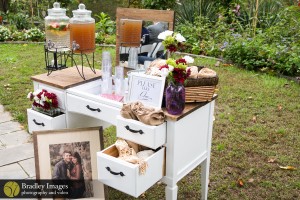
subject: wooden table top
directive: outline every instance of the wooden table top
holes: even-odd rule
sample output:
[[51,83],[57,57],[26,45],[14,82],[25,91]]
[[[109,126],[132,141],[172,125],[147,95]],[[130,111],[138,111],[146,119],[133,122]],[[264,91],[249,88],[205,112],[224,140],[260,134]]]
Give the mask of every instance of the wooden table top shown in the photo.
[[[166,108],[162,108],[162,109],[164,112],[167,120],[176,121],[180,120],[181,119],[191,113],[199,108],[204,106],[210,102],[202,102],[200,103],[187,103],[186,102],[185,107],[182,114],[178,115],[172,115],[167,112]],[[215,94],[212,99],[212,101],[216,99],[218,95]]]
[[[102,78],[101,77],[101,70],[96,70],[96,74],[88,67],[84,67],[78,66],[78,70],[77,69],[76,67],[71,67],[60,70],[54,71],[48,76],[47,73],[36,75],[31,77],[32,80],[35,81],[49,85],[55,87],[63,89],[66,89],[72,87],[91,81]],[[85,80],[81,77],[78,71],[79,70],[82,75],[82,69],[85,79]]]

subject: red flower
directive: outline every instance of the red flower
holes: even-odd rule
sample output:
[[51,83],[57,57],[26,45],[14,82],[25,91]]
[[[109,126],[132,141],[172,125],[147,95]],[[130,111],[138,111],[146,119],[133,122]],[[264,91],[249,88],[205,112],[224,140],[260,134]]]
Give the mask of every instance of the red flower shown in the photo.
[[177,49],[175,45],[171,44],[172,45],[167,46],[167,48],[171,53],[176,51]]
[[169,69],[169,67],[166,63],[166,65],[160,66],[159,70],[162,70],[164,68]]

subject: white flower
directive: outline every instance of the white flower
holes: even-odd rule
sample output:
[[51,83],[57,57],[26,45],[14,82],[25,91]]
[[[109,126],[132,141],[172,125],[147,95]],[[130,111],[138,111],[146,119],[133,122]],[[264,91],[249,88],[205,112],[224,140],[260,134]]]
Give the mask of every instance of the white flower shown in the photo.
[[30,99],[30,98],[33,93],[31,92],[29,92],[27,96],[28,99]]
[[167,30],[163,32],[162,32],[158,35],[158,39],[165,40],[168,36],[172,36],[173,32],[174,31]]
[[163,68],[162,70],[161,68],[161,75],[162,77],[166,77],[169,73],[169,70],[167,68]]
[[175,36],[175,39],[179,42],[184,42],[187,40],[179,33],[178,32]]
[[35,91],[33,93],[34,97],[35,96],[39,94],[39,93],[43,91],[40,89]]
[[193,63],[194,62],[194,58],[193,58],[190,56],[184,56],[183,59],[186,59],[184,60],[188,63]]
[[169,69],[170,72],[174,70],[174,66],[170,65],[168,65]]
[[43,92],[41,96],[41,101],[44,102],[46,101],[45,94]]

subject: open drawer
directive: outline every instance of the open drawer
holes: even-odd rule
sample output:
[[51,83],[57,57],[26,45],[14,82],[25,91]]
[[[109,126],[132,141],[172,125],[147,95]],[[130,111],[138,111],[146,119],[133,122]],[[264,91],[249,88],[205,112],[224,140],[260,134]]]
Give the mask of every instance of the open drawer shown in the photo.
[[139,121],[130,119],[126,119],[121,116],[117,116],[117,137],[137,143],[150,148],[155,149],[165,144],[166,142],[166,122],[158,126],[153,126],[147,125]]
[[163,172],[165,147],[163,147],[157,151],[152,155],[145,160],[148,165],[146,169],[146,173],[143,175],[139,175],[139,168],[138,164],[133,164],[125,161],[118,158],[118,149],[113,145],[100,152],[97,152],[97,156],[98,180],[107,185],[135,197],[139,196],[163,177]]
[[62,114],[58,116],[54,117],[51,117],[47,115],[43,114],[31,109],[27,109],[28,125],[29,134],[30,133],[34,132],[32,131],[49,130],[62,129],[66,128],[66,114]]

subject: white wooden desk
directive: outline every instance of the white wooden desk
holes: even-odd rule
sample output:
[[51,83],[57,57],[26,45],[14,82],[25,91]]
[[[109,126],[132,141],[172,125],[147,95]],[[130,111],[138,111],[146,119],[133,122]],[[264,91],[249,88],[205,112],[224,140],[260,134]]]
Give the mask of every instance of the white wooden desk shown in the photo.
[[[169,115],[166,111],[166,143],[162,146],[166,146],[165,175],[161,179],[166,185],[166,200],[176,200],[178,189],[177,182],[180,180],[196,167],[201,164],[201,183],[202,187],[201,191],[202,199],[207,199],[211,145],[213,121],[213,117],[215,100],[214,99],[210,102],[206,103],[198,103],[186,104],[183,114],[177,116]],[[101,88],[101,72],[97,70],[97,74],[89,74],[85,72],[87,81],[80,80],[79,74],[79,79],[75,82],[76,77],[70,78],[67,77],[76,74],[71,67],[65,70],[54,72],[49,76],[45,74],[39,75],[32,77],[35,89],[40,88],[44,88],[60,94],[59,104],[63,106],[64,111],[66,114],[66,128],[73,128],[103,125],[105,127],[111,124],[116,125],[117,121],[117,117],[122,106],[122,103],[112,101],[99,96]],[[71,81],[66,85],[67,80]]]

